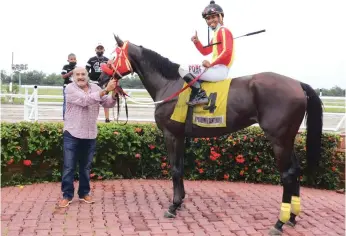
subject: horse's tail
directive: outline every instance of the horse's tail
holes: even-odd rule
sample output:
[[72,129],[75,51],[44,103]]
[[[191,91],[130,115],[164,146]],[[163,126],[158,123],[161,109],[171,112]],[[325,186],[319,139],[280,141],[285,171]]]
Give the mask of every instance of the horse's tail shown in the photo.
[[318,95],[313,89],[310,85],[300,82],[302,89],[306,92],[307,98],[306,122],[307,130],[306,146],[307,158],[307,172],[310,173],[318,166],[319,161],[321,157],[321,140],[322,136],[323,116],[322,102]]

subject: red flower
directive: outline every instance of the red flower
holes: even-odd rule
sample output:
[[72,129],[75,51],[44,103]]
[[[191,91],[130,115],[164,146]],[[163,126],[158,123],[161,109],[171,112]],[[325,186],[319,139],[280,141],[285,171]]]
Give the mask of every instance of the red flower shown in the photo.
[[142,129],[140,128],[135,128],[135,132],[137,133],[141,133],[142,131]]
[[227,180],[229,179],[229,174],[224,174],[224,179]]
[[255,172],[260,173],[263,171],[260,169],[259,169]]
[[213,162],[214,161],[218,159],[221,155],[218,153],[214,151],[211,151],[210,158]]
[[195,138],[194,141],[196,144],[198,142],[198,138]]
[[163,169],[167,166],[167,162],[166,164],[165,162],[161,164],[161,168]]
[[97,176],[99,177],[96,179],[100,180],[104,177],[100,176]]
[[167,157],[166,156],[162,156],[162,161],[166,161],[167,159]]
[[43,151],[44,150],[40,150],[40,149],[36,151],[37,155],[41,155]]
[[243,139],[245,142],[247,140],[247,136],[245,135]]
[[241,170],[240,173],[241,176],[245,175],[244,174],[244,170]]
[[23,160],[23,164],[26,166],[31,166],[32,163],[31,160]]
[[138,159],[142,158],[141,157],[141,154],[137,153],[136,155],[135,153],[135,158]]
[[244,168],[245,171],[249,169],[248,168],[246,165]]
[[239,155],[235,158],[237,163],[244,163],[245,161],[244,157],[242,156],[244,155]]
[[12,158],[8,161],[7,162],[8,166],[9,165],[13,163],[14,161],[14,159]]
[[95,175],[95,173],[91,173],[90,176],[90,178],[93,178]]
[[149,144],[151,145],[148,145],[151,150],[155,149],[155,145]]
[[167,170],[163,170],[162,173],[163,175],[167,175],[168,173],[168,171]]
[[334,173],[336,171],[336,167],[332,166],[334,167],[331,168]]
[[120,132],[114,131],[113,134],[118,135],[119,133]]
[[204,173],[204,172],[203,168],[202,168],[198,169],[198,170],[200,174]]
[[250,138],[250,142],[254,142],[254,139],[252,138]]
[[259,162],[259,158],[257,156],[254,158],[255,162]]

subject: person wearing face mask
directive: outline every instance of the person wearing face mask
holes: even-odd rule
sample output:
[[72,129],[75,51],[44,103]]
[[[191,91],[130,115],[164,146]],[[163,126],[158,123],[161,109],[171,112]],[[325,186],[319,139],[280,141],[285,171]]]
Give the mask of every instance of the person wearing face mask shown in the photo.
[[[103,55],[105,50],[103,45],[102,44],[98,44],[95,49],[96,54],[97,55],[92,57],[87,61],[86,68],[87,72],[89,73],[90,81],[90,82],[98,85],[98,81],[102,71],[101,68],[101,64],[104,63],[106,64],[107,63],[109,59]],[[109,110],[108,108],[104,108],[106,123],[110,122],[109,117]]]
[[63,87],[63,120],[65,116],[66,105],[65,90],[66,86],[70,83],[72,83],[72,78],[73,70],[75,67],[77,62],[76,57],[76,55],[72,53],[71,52],[68,56],[68,64],[64,65],[62,69],[61,75],[64,80]]
[[[200,53],[205,56],[212,53],[212,61],[204,60],[201,65],[188,65],[187,67],[181,66],[179,69],[180,76],[188,83],[192,81],[197,76],[204,72],[198,80],[213,82],[224,80],[228,77],[228,73],[233,61],[233,36],[230,30],[223,25],[224,14],[223,9],[214,1],[210,1],[210,5],[206,6],[201,16],[205,19],[209,29],[213,31],[213,37],[210,43],[207,47],[204,47],[197,37],[197,31],[191,40]],[[191,106],[204,104],[208,104],[209,100],[205,91],[201,87],[200,82],[197,81],[191,86],[193,98],[191,102],[186,103]]]

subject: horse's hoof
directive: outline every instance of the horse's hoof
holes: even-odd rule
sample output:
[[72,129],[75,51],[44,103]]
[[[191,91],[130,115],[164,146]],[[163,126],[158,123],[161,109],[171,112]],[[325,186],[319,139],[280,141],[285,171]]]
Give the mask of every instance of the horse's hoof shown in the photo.
[[287,221],[286,224],[288,226],[293,227],[297,224],[296,223],[289,221]]
[[175,218],[176,216],[176,215],[172,213],[168,210],[164,213],[164,217],[167,218]]
[[282,235],[282,231],[279,230],[274,227],[273,227],[269,230],[269,234],[267,235],[272,236]]

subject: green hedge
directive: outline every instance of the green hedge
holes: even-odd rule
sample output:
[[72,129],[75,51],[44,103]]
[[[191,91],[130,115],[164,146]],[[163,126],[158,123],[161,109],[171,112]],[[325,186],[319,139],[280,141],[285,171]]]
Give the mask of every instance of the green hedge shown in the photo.
[[[256,127],[251,127],[235,133],[217,138],[206,138],[192,139],[186,150],[185,161],[185,179],[198,180],[204,179],[255,182],[280,184],[280,179],[271,147],[262,130]],[[97,148],[92,168],[91,178],[97,180],[120,178],[158,178],[163,179],[170,178],[170,167],[161,131],[153,124],[129,124],[124,126],[115,123],[98,124],[99,133],[97,140]],[[35,123],[22,122],[18,123],[2,123],[1,132],[1,146],[2,186],[25,184],[46,181],[61,181],[61,175],[63,156],[62,123]],[[328,189],[335,189],[339,187],[339,163],[343,163],[343,155],[336,152],[340,137],[334,134],[323,133],[323,151],[321,163],[317,173],[317,179],[313,182],[302,176],[302,185]],[[297,135],[295,149],[303,167],[306,165],[305,148],[305,132]],[[78,171],[75,176],[78,180]]]

